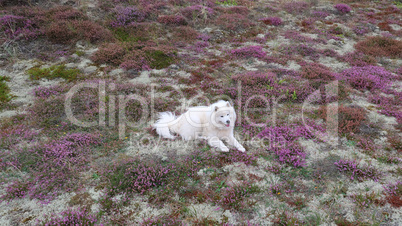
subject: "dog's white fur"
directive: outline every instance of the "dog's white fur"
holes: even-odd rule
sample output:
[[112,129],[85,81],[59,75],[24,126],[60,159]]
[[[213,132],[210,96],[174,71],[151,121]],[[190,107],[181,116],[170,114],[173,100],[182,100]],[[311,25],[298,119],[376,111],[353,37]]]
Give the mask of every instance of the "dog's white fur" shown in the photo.
[[178,134],[185,140],[191,140],[199,138],[208,140],[208,144],[213,147],[219,148],[221,151],[228,152],[229,148],[221,140],[226,140],[228,144],[243,152],[246,150],[235,138],[233,134],[234,124],[236,119],[236,115],[233,107],[226,101],[221,100],[209,106],[205,106],[193,107],[177,118],[172,112],[165,112],[159,113],[159,118],[153,126],[158,134],[162,137],[170,139],[175,139],[175,137],[172,133]]

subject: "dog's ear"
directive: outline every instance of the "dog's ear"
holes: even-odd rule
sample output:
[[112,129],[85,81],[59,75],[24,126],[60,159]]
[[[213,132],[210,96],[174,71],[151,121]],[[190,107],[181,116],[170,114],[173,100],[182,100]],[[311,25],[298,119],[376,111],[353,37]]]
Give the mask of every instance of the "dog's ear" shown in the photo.
[[218,109],[218,106],[215,106],[215,113]]
[[231,105],[229,101],[226,101],[226,105],[227,107],[231,107]]

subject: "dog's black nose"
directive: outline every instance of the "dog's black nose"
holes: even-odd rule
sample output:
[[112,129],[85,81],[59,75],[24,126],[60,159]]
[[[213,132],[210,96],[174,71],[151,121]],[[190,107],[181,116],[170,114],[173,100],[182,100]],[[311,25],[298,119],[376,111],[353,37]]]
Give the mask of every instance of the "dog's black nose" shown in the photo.
[[227,120],[226,123],[229,124],[230,124],[230,120]]

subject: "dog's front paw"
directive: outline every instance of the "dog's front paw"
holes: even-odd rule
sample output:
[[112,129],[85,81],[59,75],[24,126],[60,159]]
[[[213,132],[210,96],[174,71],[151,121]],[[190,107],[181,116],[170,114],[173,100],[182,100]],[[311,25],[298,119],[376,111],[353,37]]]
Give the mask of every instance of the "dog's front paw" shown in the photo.
[[223,152],[229,152],[229,148],[225,146],[224,147],[220,147],[220,150]]
[[239,151],[244,152],[247,150],[243,147],[241,145],[238,149]]

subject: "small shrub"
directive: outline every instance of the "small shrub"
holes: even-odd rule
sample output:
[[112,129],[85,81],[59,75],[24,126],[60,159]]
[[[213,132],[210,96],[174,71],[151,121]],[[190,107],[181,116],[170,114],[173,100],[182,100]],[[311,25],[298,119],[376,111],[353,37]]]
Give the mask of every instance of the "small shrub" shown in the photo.
[[313,47],[310,46],[305,44],[300,44],[300,45],[293,46],[295,45],[282,46],[281,52],[288,55],[298,54],[302,56],[307,57],[307,56],[311,58],[311,60],[315,61],[319,59],[320,55],[319,56],[319,51]]
[[281,18],[277,17],[266,17],[268,18],[264,18],[260,19],[262,22],[268,25],[278,26],[282,24],[282,22]]
[[[191,43],[195,41],[200,35],[198,32],[191,27],[189,26],[179,26],[181,27],[177,27],[174,31],[174,39],[180,41],[188,43]],[[208,41],[207,39],[206,41]]]
[[247,7],[241,6],[233,6],[231,7],[223,8],[224,13],[233,14],[238,14],[246,16],[248,15],[250,11]]
[[350,6],[349,6],[345,4],[338,4],[333,7],[338,10],[338,12],[342,13],[343,14],[349,13],[351,10]]
[[104,41],[113,41],[112,33],[107,29],[98,24],[88,20],[80,21],[82,20],[71,21],[71,26],[73,26],[77,31],[77,38],[79,39],[86,40],[92,43],[98,43]]
[[40,87],[36,87],[33,92],[34,96],[38,98],[43,98],[45,99],[50,97],[51,96],[57,96],[64,92],[65,91],[64,87],[58,86],[48,87],[38,86]]
[[390,203],[392,207],[398,208],[402,206],[402,199],[400,195],[399,196],[393,195],[388,195],[386,198],[386,200]]
[[62,78],[69,81],[75,80],[80,72],[80,70],[78,69],[66,69],[66,65],[55,65],[48,68],[46,68],[34,67],[26,71],[29,75],[31,80],[38,80],[44,78],[49,79]]
[[62,212],[60,214],[51,216],[50,219],[40,222],[39,224],[46,226],[57,225],[63,226],[72,225],[87,225],[92,226],[96,225],[97,221],[98,221],[96,216],[92,215],[85,210],[79,210],[81,209],[74,210],[70,209]]
[[176,54],[175,49],[169,46],[161,45],[157,46],[153,46],[149,45],[151,46],[146,46],[138,48],[135,46],[129,48],[128,53],[124,57],[120,65],[122,68],[129,69],[141,70],[158,69],[166,68],[167,67],[174,62],[176,58]]
[[269,190],[272,195],[274,195],[278,197],[285,195],[287,192],[288,194],[294,192],[294,190],[292,190],[290,184],[287,182],[279,182],[281,183],[277,183],[270,186]]
[[111,41],[113,40],[111,32],[100,25],[93,22],[89,20],[56,20],[48,25],[45,29],[45,34],[47,38],[51,41],[55,43],[64,44],[70,44],[75,42],[79,40],[84,40],[88,41],[92,43],[96,43],[102,41]]
[[221,195],[217,201],[217,203],[225,209],[243,210],[248,207],[250,206],[246,204],[244,199],[251,196],[253,194],[259,192],[259,190],[257,186],[248,184],[244,184],[246,185],[242,185],[233,187],[228,187],[220,189],[220,191]]
[[323,19],[328,16],[331,15],[327,12],[321,11],[313,11],[312,14],[313,17]]
[[350,197],[354,203],[361,208],[369,208],[371,205],[376,204],[384,204],[383,201],[379,200],[374,192],[370,192],[372,193],[360,194],[352,194]]
[[335,79],[336,75],[333,71],[327,67],[321,64],[317,63],[311,63],[313,64],[304,65],[301,70],[301,74],[303,78],[309,79],[309,80],[312,84],[313,87],[317,89],[325,82],[327,82]]
[[98,51],[93,54],[92,59],[95,63],[101,64],[105,64],[103,63],[110,64],[116,66],[120,65],[126,52],[124,48],[118,44],[116,43],[109,43],[100,47]]
[[253,23],[243,15],[239,14],[230,14],[226,13],[228,14],[223,14],[216,18],[215,23],[223,29],[224,29],[230,32],[230,33],[234,33],[238,32],[242,30],[249,29],[254,26],[256,25]]
[[391,145],[391,147],[400,152],[402,152],[402,141],[401,137],[396,135],[391,135],[393,136],[389,136],[388,139]]
[[312,38],[305,36],[301,35],[300,32],[296,31],[288,30],[283,33],[283,36],[287,39],[289,39],[300,42],[314,43],[315,42]]
[[107,175],[110,181],[109,187],[110,187],[112,194],[123,193],[130,193],[135,192],[142,193],[146,192],[155,187],[166,185],[169,181],[168,180],[168,176],[172,169],[172,167],[168,166],[163,166],[159,164],[153,164],[150,162],[146,162],[135,159],[127,160],[114,165]]
[[62,122],[65,116],[64,102],[64,98],[59,96],[49,99],[40,99],[36,100],[32,106],[28,109],[30,120],[33,125],[37,125],[41,127],[50,128],[54,128],[54,126]]
[[274,224],[275,225],[300,225],[304,223],[305,222],[301,222],[297,217],[293,216],[293,214],[286,211],[282,211],[281,213],[276,216],[275,217],[272,221]]
[[381,29],[379,30],[388,31],[391,33],[395,32],[389,24],[389,22],[387,21],[383,21],[385,22],[378,23],[378,27]]
[[0,36],[6,36],[4,37],[10,39],[14,40],[18,40],[22,39],[29,40],[35,39],[39,36],[42,35],[42,30],[38,28],[38,27],[35,23],[35,22],[22,16],[9,15],[5,15],[0,17],[0,30],[3,34]]
[[315,18],[305,18],[307,19],[303,19],[300,24],[301,24],[301,25],[304,29],[301,30],[304,31],[314,29],[315,21],[316,21]]
[[[93,148],[99,144],[98,138],[92,134],[78,133],[73,133],[54,140],[50,140],[44,143],[36,143],[28,148],[22,148],[18,147],[13,149],[13,153],[5,158],[6,162],[11,162],[14,167],[20,170],[28,173],[30,177],[27,181],[15,183],[9,187],[10,191],[19,194],[12,197],[22,197],[27,194],[32,199],[37,199],[46,202],[52,199],[62,192],[67,191],[77,187],[78,176],[80,172],[88,170],[89,157]],[[26,142],[30,139],[25,138]]]
[[68,21],[56,21],[51,23],[46,27],[45,32],[46,37],[51,41],[55,43],[65,44],[69,44],[70,43],[75,39],[77,35],[76,31],[73,30]]
[[360,35],[364,35],[368,33],[372,30],[369,25],[370,24],[359,24],[353,27],[353,32],[354,30],[355,34]]
[[231,49],[230,54],[237,58],[243,58],[248,59],[246,58],[254,57],[260,59],[262,59],[266,57],[267,53],[263,51],[261,46],[247,46],[237,49],[232,50]]
[[273,151],[281,164],[286,164],[290,166],[296,167],[301,167],[305,166],[305,160],[306,154],[300,146],[298,145],[297,140],[299,137],[303,137],[307,139],[313,138],[314,136],[307,128],[303,126],[293,125],[288,126],[272,127],[267,127],[263,130],[256,136],[263,139],[267,139],[269,143],[268,151]]
[[385,188],[386,193],[393,195],[401,196],[402,194],[402,182],[398,180],[394,183],[390,183],[386,185],[384,185],[384,190]]
[[51,14],[52,21],[67,20],[87,20],[88,18],[85,14],[79,11],[78,10],[68,6],[61,6],[52,9],[47,13]]
[[137,71],[146,70],[150,70],[149,62],[145,53],[141,50],[131,50],[133,51],[129,51],[129,53],[125,55],[123,59],[122,60],[122,64],[121,62],[120,67],[126,69],[126,70],[130,70],[132,69]]
[[327,119],[327,109],[325,106],[321,106],[318,112],[319,116],[323,119],[326,120],[327,125],[330,124],[338,123],[338,127],[340,135],[341,134],[347,134],[352,133],[350,132],[356,133],[360,131],[360,127],[362,123],[366,118],[366,114],[364,110],[362,108],[351,106],[353,107],[349,107],[342,105],[341,104],[338,108],[337,117],[338,115],[338,121],[332,121],[335,119],[329,118],[331,119]]
[[351,180],[357,180],[361,182],[365,180],[371,179],[377,182],[379,182],[378,181],[382,175],[381,173],[371,166],[368,166],[368,165],[360,167],[356,161],[354,160],[338,160],[340,161],[334,163],[337,167],[339,171],[349,175]]
[[186,20],[183,16],[177,15],[166,15],[158,17],[158,22],[164,24],[169,25],[182,26],[187,25],[187,21]]
[[20,125],[18,124],[12,127],[2,129],[0,133],[0,148],[7,149],[11,150],[17,148],[13,145],[16,145],[21,142],[23,141],[28,142],[32,142],[36,141],[36,139],[39,133],[38,132],[31,129],[24,125]]
[[398,180],[396,183],[391,183],[385,186],[384,187],[385,191],[387,195],[386,199],[393,207],[398,208],[402,206],[402,182]]
[[361,67],[371,65],[376,65],[377,61],[373,56],[367,55],[363,53],[358,51],[354,51],[354,52],[347,53],[342,56],[338,57],[338,59],[343,61],[349,63],[350,66],[357,66]]
[[298,1],[296,2],[292,2],[286,3],[283,7],[285,11],[292,14],[296,14],[301,13],[309,9],[310,5],[309,3],[302,1]]
[[388,88],[395,76],[391,73],[381,67],[375,66],[367,66],[363,67],[353,67],[345,70],[341,72],[341,78],[344,79],[351,84],[351,86],[357,89],[363,90],[367,89],[370,90],[374,90],[379,89],[384,90]]
[[17,198],[22,198],[28,195],[29,188],[32,186],[32,183],[28,181],[29,182],[25,182],[18,180],[17,181],[13,181],[10,185],[8,185],[6,189],[6,193],[4,195],[0,196],[1,199],[6,200],[11,200]]
[[200,5],[192,5],[194,6],[189,6],[182,9],[181,8],[181,12],[185,18],[186,17],[189,20],[195,20],[199,19],[204,20],[208,19],[214,14],[214,10],[212,8]]
[[6,7],[9,6],[18,6],[29,5],[31,4],[30,0],[0,0],[0,6]]
[[354,47],[358,50],[368,55],[379,57],[383,56],[397,58],[401,58],[402,56],[402,51],[400,51],[402,48],[402,41],[391,39],[393,38],[378,36],[374,36],[376,37],[369,37],[364,40],[357,43],[356,43]]
[[172,216],[168,215],[158,216],[152,217],[145,219],[144,218],[140,225],[141,226],[145,226],[162,225],[167,226],[182,225],[184,224],[182,219],[179,219],[177,215],[176,214]]
[[119,5],[114,8],[113,11],[112,16],[115,18],[109,24],[113,27],[121,27],[136,23],[136,22],[140,22],[144,20],[145,18],[145,14],[139,10],[134,6],[123,7]]

